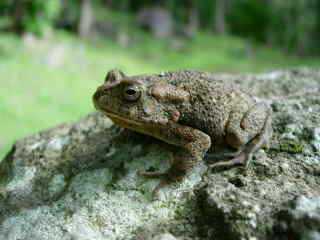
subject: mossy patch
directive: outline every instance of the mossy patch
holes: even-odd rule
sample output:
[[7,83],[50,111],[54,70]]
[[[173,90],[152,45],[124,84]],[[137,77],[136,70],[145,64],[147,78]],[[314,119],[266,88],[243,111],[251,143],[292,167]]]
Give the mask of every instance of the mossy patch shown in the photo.
[[304,150],[304,144],[300,142],[293,140],[285,140],[280,142],[280,150],[281,152],[294,153],[292,154],[302,153]]

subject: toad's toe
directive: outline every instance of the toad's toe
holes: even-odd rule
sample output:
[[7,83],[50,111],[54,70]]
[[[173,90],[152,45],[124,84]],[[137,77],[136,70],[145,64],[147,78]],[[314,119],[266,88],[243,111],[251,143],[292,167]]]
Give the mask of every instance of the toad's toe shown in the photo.
[[251,156],[247,154],[244,151],[237,156],[231,159],[232,160],[218,162],[210,165],[208,166],[212,169],[230,168],[238,166],[246,166],[249,161],[251,157]]

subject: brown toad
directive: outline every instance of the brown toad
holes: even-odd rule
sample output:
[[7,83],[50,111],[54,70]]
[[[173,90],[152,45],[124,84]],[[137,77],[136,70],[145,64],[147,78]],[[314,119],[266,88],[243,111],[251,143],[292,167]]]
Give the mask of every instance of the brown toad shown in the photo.
[[[203,72],[189,71],[170,72],[156,75],[127,76],[119,70],[112,70],[106,75],[105,83],[98,88],[93,96],[93,101],[96,108],[106,114],[117,125],[154,137],[177,147],[173,155],[172,165],[167,172],[141,172],[142,175],[150,177],[163,177],[155,192],[168,183],[181,180],[193,166],[203,159],[206,152],[221,153],[220,156],[230,156],[231,160],[215,163],[211,167],[242,165],[246,166],[252,157],[252,154],[264,145],[267,145],[272,133],[271,122],[271,110],[265,105],[257,102],[248,94],[239,89],[239,87],[229,82],[217,79],[213,74]],[[229,154],[224,151],[227,149],[234,149]]]

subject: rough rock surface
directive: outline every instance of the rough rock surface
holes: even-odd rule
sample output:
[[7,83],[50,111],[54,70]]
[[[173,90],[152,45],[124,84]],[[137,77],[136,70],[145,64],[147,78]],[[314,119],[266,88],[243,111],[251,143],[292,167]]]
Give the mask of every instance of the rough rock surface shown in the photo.
[[163,189],[158,200],[152,202],[151,193],[158,181],[143,179],[137,175],[137,170],[150,169],[166,169],[170,155],[167,145],[151,138],[135,134],[125,135],[106,118],[98,113],[93,113],[74,124],[65,124],[18,141],[0,164],[0,239],[16,240],[91,239],[136,239],[140,240],[161,239],[320,239],[320,233],[320,94],[320,71],[305,69],[286,71],[278,71],[256,75],[216,75],[238,83],[258,97],[258,101],[268,101],[274,110],[273,119],[274,136],[269,150],[260,150],[255,156],[247,170],[239,168],[221,172],[212,172],[206,168],[206,162],[196,168],[181,185]]
[[301,196],[289,202],[288,206],[282,210],[277,214],[277,220],[279,224],[275,225],[273,230],[273,239],[288,239],[288,235],[289,236],[294,239],[320,239],[320,197],[308,198]]

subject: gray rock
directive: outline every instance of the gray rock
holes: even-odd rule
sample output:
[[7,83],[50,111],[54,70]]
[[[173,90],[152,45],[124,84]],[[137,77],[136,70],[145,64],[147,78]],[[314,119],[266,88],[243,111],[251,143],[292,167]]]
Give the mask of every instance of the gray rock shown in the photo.
[[195,238],[195,224],[191,224],[195,210],[193,186],[201,181],[201,176],[205,169],[203,164],[198,166],[179,187],[173,186],[163,190],[158,201],[152,201],[151,192],[157,184],[158,180],[147,180],[138,176],[136,171],[150,168],[164,170],[168,165],[169,154],[158,141],[136,135],[131,135],[129,141],[119,134],[119,129],[111,125],[111,121],[98,113],[94,113],[74,124],[64,125],[35,135],[17,142],[13,149],[1,163],[1,191],[0,208],[1,214],[0,239],[12,240],[17,239],[31,240],[56,239],[133,239],[136,235],[146,240],[146,237],[161,233],[165,230]]
[[[313,197],[320,196],[320,182],[319,175],[320,171],[319,153],[312,147],[312,142],[315,138],[313,129],[320,124],[320,108],[319,93],[309,93],[308,85],[319,88],[320,84],[320,73],[305,69],[300,71],[286,72],[278,72],[274,74],[237,80],[244,85],[252,86],[257,95],[264,99],[268,96],[274,110],[273,119],[274,136],[271,144],[271,148],[267,151],[260,150],[255,157],[246,171],[239,169],[233,169],[228,171],[216,173],[207,173],[203,187],[199,189],[197,194],[199,206],[202,210],[202,230],[207,238],[228,239],[274,239],[274,235],[270,234],[275,230],[275,225],[279,224],[276,216],[290,201],[298,196],[304,196]],[[277,97],[269,95],[276,91],[283,89],[289,79],[292,84],[290,89],[295,89],[297,85],[302,86],[298,94],[290,93],[286,91],[277,93]],[[318,236],[319,230],[310,227],[309,235]],[[287,133],[294,137],[287,138],[283,137]],[[308,107],[312,107],[315,111],[310,112]],[[268,81],[271,86],[265,86]],[[301,218],[302,223],[307,218]],[[303,108],[297,107],[299,105],[304,106]],[[262,92],[267,88],[268,92]]]
[[277,221],[274,227],[274,234],[273,239],[288,239],[288,235],[296,239],[309,239],[315,240],[320,239],[320,196],[312,198],[308,198],[304,196],[301,196],[296,199],[291,201],[287,204],[286,208],[280,211],[277,215]]
[[320,153],[320,127],[318,127],[314,129],[313,132],[313,139],[312,144],[315,150]]
[[320,88],[320,71],[302,69],[289,71],[280,71],[257,75],[235,75],[221,74],[217,76],[240,84],[260,98],[256,100],[269,102],[274,110],[273,119],[274,134],[269,150],[259,150],[246,171],[240,168],[217,172],[206,171],[206,162],[198,166],[180,185],[168,187],[162,190],[158,200],[152,202],[151,195],[152,190],[157,184],[159,180],[147,180],[137,175],[137,170],[149,169],[162,170],[167,169],[170,156],[165,144],[152,138],[134,134],[126,137],[106,118],[98,113],[93,113],[73,124],[64,124],[18,141],[0,164],[0,239],[12,240],[19,239],[29,240],[56,239],[68,240],[75,239],[156,239],[162,237],[183,239],[273,239],[278,236],[280,240],[286,229],[298,229],[302,231],[301,239],[319,239],[319,209],[320,183],[320,153],[314,146],[314,142],[319,140],[318,131],[320,124],[320,102],[319,93],[312,90]]
[[168,233],[164,233],[166,234],[162,234],[157,236],[152,239],[154,240],[177,240],[174,236]]

